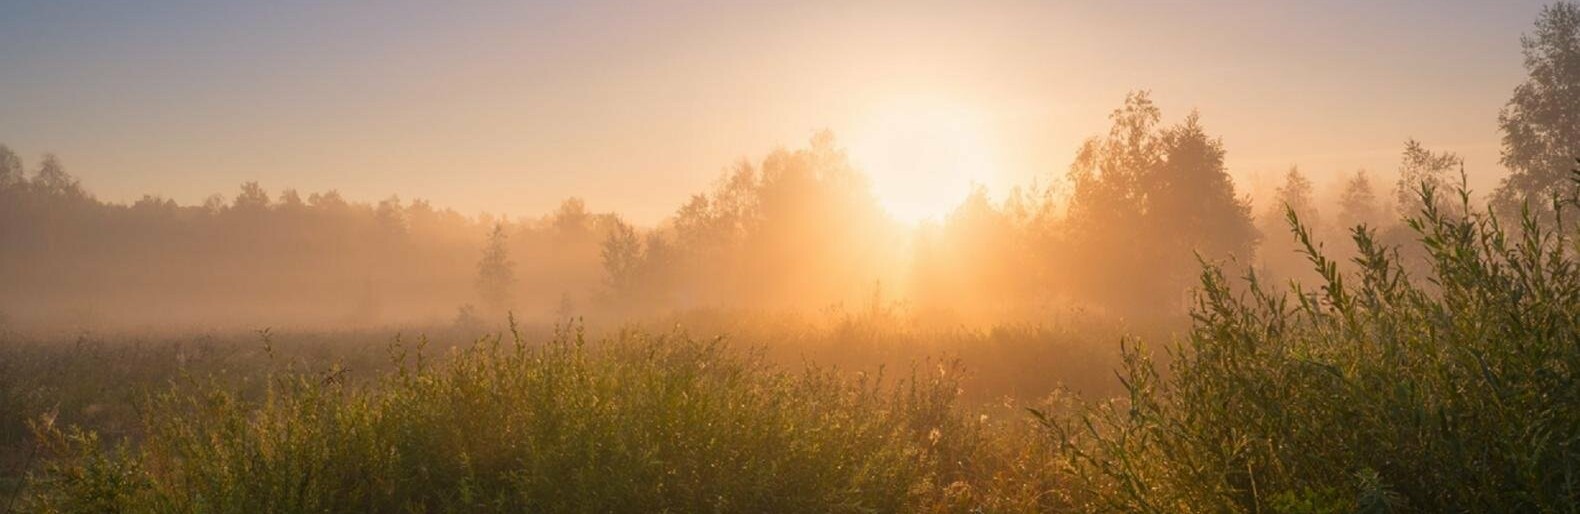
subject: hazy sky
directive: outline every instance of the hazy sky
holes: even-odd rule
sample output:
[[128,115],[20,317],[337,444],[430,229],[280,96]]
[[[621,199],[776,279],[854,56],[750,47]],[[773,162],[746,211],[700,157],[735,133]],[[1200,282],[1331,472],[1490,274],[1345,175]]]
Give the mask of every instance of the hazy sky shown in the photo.
[[[1210,132],[1222,135],[1243,188],[1267,187],[1275,174],[1296,163],[1319,178],[1364,167],[1390,175],[1406,137],[1465,154],[1476,186],[1486,190],[1499,175],[1496,115],[1523,74],[1518,40],[1535,19],[1541,0],[1072,2],[453,2],[101,2],[0,0],[0,140],[33,161],[45,151],[54,152],[103,199],[130,200],[150,191],[193,203],[216,191],[231,197],[243,180],[310,191],[337,188],[351,198],[420,197],[464,211],[537,215],[571,195],[584,196],[595,210],[618,210],[641,222],[656,222],[734,161],[801,144],[817,129],[831,128],[872,175],[879,195],[895,201],[934,201],[917,183],[982,182],[995,191],[1064,172],[1080,140],[1107,129],[1107,115],[1131,89],[1150,89],[1170,122],[1196,107]],[[951,162],[909,177],[900,171],[916,160]]]

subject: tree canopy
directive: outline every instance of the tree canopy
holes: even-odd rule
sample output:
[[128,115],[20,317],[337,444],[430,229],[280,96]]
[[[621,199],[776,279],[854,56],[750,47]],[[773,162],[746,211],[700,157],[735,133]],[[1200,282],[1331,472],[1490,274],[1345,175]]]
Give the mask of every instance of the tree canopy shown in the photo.
[[1534,32],[1524,35],[1521,40],[1527,77],[1514,91],[1499,117],[1499,125],[1502,132],[1502,164],[1510,170],[1494,196],[1495,204],[1505,213],[1515,213],[1521,205],[1528,203],[1539,213],[1548,212],[1553,196],[1560,194],[1574,159],[1580,156],[1580,5],[1563,0],[1543,8],[1535,24]]

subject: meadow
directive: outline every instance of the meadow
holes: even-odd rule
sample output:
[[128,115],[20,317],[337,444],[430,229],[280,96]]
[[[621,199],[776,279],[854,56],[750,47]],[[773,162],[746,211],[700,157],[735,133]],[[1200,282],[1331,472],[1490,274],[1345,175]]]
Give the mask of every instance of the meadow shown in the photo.
[[[1524,75],[1497,113],[1498,145],[1459,121],[1491,118],[1491,104],[1476,104],[1494,79],[1514,81],[1510,6],[1463,2],[1402,6],[1089,5],[1106,16],[971,4],[968,14],[922,2],[941,23],[912,25],[910,51],[869,28],[921,20],[806,4],[788,13],[727,9],[614,9],[532,2],[484,16],[511,37],[443,17],[356,7],[230,6],[171,29],[200,5],[125,16],[109,7],[23,6],[20,25],[0,16],[0,59],[24,79],[20,95],[1,87],[2,136],[39,148],[72,144],[102,181],[99,198],[49,152],[32,165],[0,144],[0,513],[669,512],[1580,513],[1580,139],[1580,4],[1561,0],[1542,8],[1519,41]],[[1098,132],[1061,124],[1098,120],[1091,95],[1059,93],[1060,81],[1101,89],[1135,76],[1151,77],[1216,111],[1168,120],[1148,89],[1129,90]],[[828,116],[855,132],[849,150],[829,129],[719,170],[711,184],[691,166],[717,144],[749,145],[801,129],[802,116]],[[981,81],[982,113],[949,99],[946,75]],[[802,17],[861,21],[835,24],[780,35]],[[869,43],[906,58],[845,61]],[[211,176],[242,177],[233,198],[211,192]],[[829,67],[801,72],[743,65],[758,60]],[[1068,162],[1047,146],[1087,132]],[[373,196],[375,188],[402,188],[448,200]],[[1094,40],[1083,60],[1042,53]],[[860,84],[789,102],[778,93]],[[371,27],[401,43],[360,49]],[[1213,127],[1253,148],[1235,157]],[[1090,25],[1093,32],[1050,30],[1042,21]],[[995,36],[949,40],[962,24]],[[58,48],[46,58],[16,59],[6,53]],[[1000,147],[1019,146],[1020,162],[997,162]],[[440,52],[445,43],[477,45],[474,52]],[[129,189],[147,184],[186,201]],[[990,67],[1015,53],[1027,66]],[[701,28],[729,24],[736,40]],[[1385,148],[1403,142],[1392,170]],[[578,24],[615,20],[603,33]],[[368,78],[382,63],[400,74]]]
[[753,320],[738,338],[637,326],[591,331],[582,323],[470,335],[453,331],[381,341],[374,333],[271,333],[158,342],[129,340],[7,345],[2,401],[10,509],[21,512],[878,511],[1304,512],[1569,511],[1580,501],[1580,400],[1574,370],[1580,369],[1580,273],[1568,234],[1527,217],[1513,227],[1472,208],[1466,194],[1453,215],[1425,189],[1426,207],[1409,225],[1416,231],[1426,273],[1413,277],[1397,249],[1378,245],[1364,227],[1353,233],[1359,257],[1344,265],[1329,259],[1290,214],[1320,285],[1288,290],[1212,265],[1204,265],[1187,331],[1137,337],[1097,326],[913,332],[878,309],[821,325]]
[[[598,329],[576,319],[558,326],[510,326],[498,333],[480,334],[476,328],[428,327],[426,334],[390,337],[384,331],[234,333],[202,335],[80,336],[70,341],[21,341],[2,350],[6,490],[39,511],[84,511],[138,505],[150,511],[453,510],[620,510],[769,510],[849,503],[852,509],[906,510],[928,504],[965,493],[963,477],[1001,470],[971,461],[1024,458],[1010,441],[985,440],[983,431],[1028,436],[1040,432],[1022,402],[1046,403],[1057,389],[1108,397],[1121,387],[1113,375],[1120,355],[1089,339],[1119,329],[1094,322],[1063,330],[1012,325],[988,330],[920,330],[908,328],[894,312],[863,312],[825,321],[709,312],[672,320]],[[100,462],[118,469],[66,470],[61,465],[151,448],[180,431],[187,434],[173,460],[203,460],[221,468],[248,469],[221,487],[227,503],[195,504],[172,500],[195,493],[184,486],[156,493],[150,481],[118,493],[84,481],[83,472],[106,479],[133,478],[147,465]],[[279,478],[293,484],[305,468],[326,465],[316,459],[345,460],[312,492],[266,488],[243,492],[262,466],[281,465]],[[313,440],[332,445],[325,430],[406,456],[377,471],[367,455],[341,454],[351,448],[321,447],[322,454],[268,454]],[[219,438],[285,437],[293,441],[233,441],[250,448],[212,448],[252,463],[185,454]],[[440,475],[461,481],[490,477],[482,492],[438,489],[422,495]],[[417,455],[382,430],[444,438]],[[410,479],[375,490],[347,490],[345,480],[376,480]],[[210,432],[216,415],[248,429],[226,436]],[[800,493],[778,482],[794,470],[808,475]],[[444,406],[421,421],[385,419]],[[494,464],[458,473],[478,455],[488,455]],[[634,463],[640,456],[651,471],[621,477]],[[538,474],[536,492],[510,477]],[[952,455],[929,456],[948,434]],[[566,476],[583,477],[585,489],[564,489]],[[63,499],[101,497],[98,504],[73,504]],[[467,462],[421,462],[442,455]],[[33,471],[34,483],[23,483],[23,471]],[[487,443],[479,430],[501,438]],[[414,466],[431,470],[410,477]],[[746,470],[766,475],[747,480]]]

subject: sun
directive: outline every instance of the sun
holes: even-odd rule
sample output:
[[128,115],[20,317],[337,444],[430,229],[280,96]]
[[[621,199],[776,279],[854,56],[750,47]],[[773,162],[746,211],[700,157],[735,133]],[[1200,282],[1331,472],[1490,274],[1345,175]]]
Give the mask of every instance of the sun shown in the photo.
[[968,195],[974,185],[988,183],[996,166],[986,121],[981,112],[956,103],[923,99],[906,99],[891,102],[872,110],[854,133],[848,148],[853,162],[870,177],[874,194],[883,207],[896,219],[913,223],[942,219]]

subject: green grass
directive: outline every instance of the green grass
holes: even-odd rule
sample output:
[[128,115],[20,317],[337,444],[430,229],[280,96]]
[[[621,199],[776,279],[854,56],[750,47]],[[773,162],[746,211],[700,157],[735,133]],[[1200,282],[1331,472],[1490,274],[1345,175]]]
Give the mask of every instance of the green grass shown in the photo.
[[219,384],[179,388],[148,401],[139,445],[111,445],[89,433],[43,425],[38,431],[50,460],[33,479],[22,502],[24,510],[41,512],[572,511],[797,511],[890,512],[944,507],[974,492],[971,480],[987,481],[979,461],[992,453],[982,442],[983,419],[966,416],[956,405],[956,370],[947,366],[923,367],[898,379],[825,370],[781,371],[749,352],[727,350],[720,341],[633,333],[594,342],[575,332],[563,332],[545,344],[531,345],[518,338],[492,338],[438,360],[412,350],[373,383],[353,384],[336,371],[275,373],[262,399],[247,401]]

